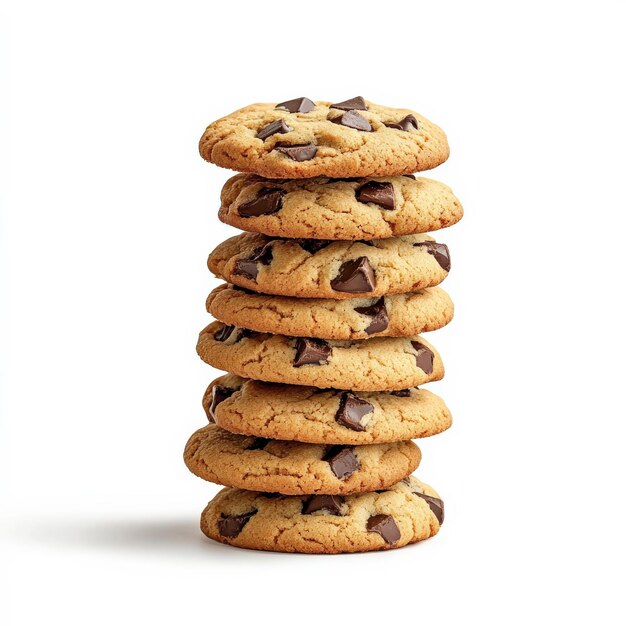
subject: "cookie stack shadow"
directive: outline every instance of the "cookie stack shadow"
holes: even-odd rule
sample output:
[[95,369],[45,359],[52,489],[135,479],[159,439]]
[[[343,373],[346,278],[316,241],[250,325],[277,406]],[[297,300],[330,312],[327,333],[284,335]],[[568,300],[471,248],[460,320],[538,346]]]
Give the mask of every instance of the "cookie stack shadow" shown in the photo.
[[340,103],[314,102],[303,97],[280,104],[253,104],[209,125],[200,142],[201,155],[208,161],[242,172],[226,182],[221,194],[220,220],[245,231],[217,246],[208,259],[209,270],[225,281],[207,297],[207,310],[217,319],[200,333],[196,351],[206,363],[229,373],[211,382],[202,401],[209,423],[191,436],[183,454],[188,468],[200,478],[225,486],[201,513],[201,529],[209,538],[238,547],[288,552],[319,553],[356,552],[400,547],[436,535],[444,520],[444,504],[435,490],[411,475],[422,459],[419,447],[410,440],[435,435],[451,426],[451,415],[443,400],[420,385],[443,378],[444,366],[434,346],[420,334],[441,328],[452,319],[454,305],[439,286],[450,270],[449,248],[426,233],[450,226],[462,218],[462,207],[449,188],[440,182],[412,175],[446,161],[449,150],[444,132],[414,111],[378,106],[359,97]]

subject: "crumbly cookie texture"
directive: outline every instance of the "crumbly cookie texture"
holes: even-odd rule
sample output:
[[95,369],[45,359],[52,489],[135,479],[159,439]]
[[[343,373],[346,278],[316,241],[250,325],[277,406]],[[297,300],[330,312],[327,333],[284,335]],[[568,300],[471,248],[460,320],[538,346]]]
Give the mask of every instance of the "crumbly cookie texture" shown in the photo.
[[437,126],[419,114],[407,109],[396,109],[363,101],[347,111],[322,101],[294,105],[293,101],[280,107],[275,103],[262,103],[250,105],[216,121],[207,128],[200,140],[199,147],[201,156],[208,161],[229,169],[257,174],[269,178],[285,178],[387,176],[401,175],[433,168],[444,162],[449,157],[449,149],[445,133]]
[[263,382],[228,374],[213,381],[204,393],[203,406],[209,420],[234,433],[264,438],[339,445],[357,445],[392,442],[431,436],[447,430],[452,424],[451,413],[442,399],[428,390],[412,388],[396,392],[356,392]]
[[329,554],[381,550],[397,548],[432,537],[439,531],[444,518],[444,504],[435,490],[415,478],[411,477],[387,490],[349,496],[280,496],[230,488],[222,489],[201,514],[201,530],[210,538],[223,543],[243,548],[272,551]]
[[209,256],[208,267],[216,276],[241,287],[264,293],[305,298],[323,298],[340,299],[412,292],[437,285],[446,278],[450,267],[450,256],[446,246],[434,242],[432,237],[422,234],[372,241],[357,241],[295,240],[275,239],[259,234],[245,233],[233,237],[219,244]]
[[305,336],[341,340],[365,339],[374,336],[409,336],[441,328],[452,320],[454,308],[451,299],[443,289],[435,287],[413,293],[397,294],[371,298],[356,298],[347,300],[302,298],[268,295],[241,289],[232,285],[221,285],[210,294],[206,303],[207,311],[225,324],[245,327],[254,331],[295,336]]
[[275,237],[327,239],[332,240],[366,240],[429,232],[453,225],[463,217],[462,206],[449,187],[437,181],[422,177],[414,178],[409,176],[336,180],[325,178],[286,180],[271,180],[248,174],[238,174],[227,181],[221,195],[220,220],[239,229]]
[[340,341],[290,337],[255,332],[215,322],[208,326],[200,333],[196,350],[203,360],[214,367],[245,377],[272,382],[328,388],[362,390],[400,390],[443,378],[444,372],[443,362],[434,348],[420,336],[404,338],[379,337],[358,341]]
[[411,474],[418,467],[421,457],[419,449],[412,441],[360,446],[333,446],[266,439],[230,433],[215,424],[211,424],[195,432],[187,443],[184,454],[185,462],[190,471],[205,480],[231,487],[292,495],[315,494],[344,495],[386,489]]

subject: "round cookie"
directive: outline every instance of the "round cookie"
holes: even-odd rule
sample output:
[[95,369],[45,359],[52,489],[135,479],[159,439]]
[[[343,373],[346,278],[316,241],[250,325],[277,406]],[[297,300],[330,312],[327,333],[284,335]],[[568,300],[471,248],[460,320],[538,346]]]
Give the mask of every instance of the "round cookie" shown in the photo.
[[298,496],[284,496],[227,488],[219,492],[202,513],[200,525],[203,532],[210,538],[223,543],[243,548],[272,551],[328,554],[371,551],[397,548],[432,537],[439,531],[444,519],[444,504],[434,489],[411,476],[387,490],[343,497],[328,495]]
[[245,377],[272,382],[351,390],[400,390],[443,378],[444,368],[440,357],[431,345],[419,336],[404,338],[379,337],[353,342],[290,337],[255,332],[215,322],[208,326],[200,333],[197,345],[197,353],[208,365]]
[[305,97],[277,104],[261,103],[250,105],[216,121],[207,128],[199,142],[200,155],[206,160],[220,166],[242,172],[249,172],[270,178],[309,178],[317,176],[327,176],[332,178],[399,175],[435,168],[449,157],[449,149],[445,133],[437,126],[419,114],[407,109],[397,109],[374,104],[358,97],[341,103],[313,102]]
[[447,246],[436,242],[428,235],[420,234],[380,240],[348,242],[344,241],[276,239],[253,233],[244,233],[228,239],[217,246],[208,258],[208,267],[217,276],[235,285],[259,292],[293,297],[341,299],[412,292],[437,285],[445,279],[450,269],[450,258]]
[[420,449],[412,441],[351,447],[272,440],[230,433],[215,424],[211,424],[195,432],[188,441],[184,454],[185,462],[190,471],[205,480],[231,487],[292,495],[315,494],[341,495],[367,492],[390,487],[413,472],[419,464],[421,457]]
[[314,443],[344,445],[358,445],[399,441],[427,437],[444,431],[452,425],[452,417],[443,400],[428,390],[414,388],[393,392],[353,392],[302,386],[271,383],[247,379],[229,374],[213,380],[204,394],[203,405],[209,422],[215,422],[231,432],[258,437]]
[[216,318],[226,324],[245,327],[251,330],[293,336],[306,336],[339,340],[365,339],[374,336],[409,336],[438,329],[450,322],[454,309],[452,301],[445,291],[436,287],[412,293],[387,295],[379,298],[358,298],[346,300],[282,297],[253,292],[230,285],[221,285],[210,294],[206,303],[207,310]]
[[337,180],[325,178],[286,180],[271,180],[248,174],[238,174],[227,181],[222,190],[219,220],[240,229],[276,237],[340,240],[358,240],[381,239],[404,235],[429,232],[453,225],[463,217],[463,208],[448,186],[428,178],[408,176],[369,179]]

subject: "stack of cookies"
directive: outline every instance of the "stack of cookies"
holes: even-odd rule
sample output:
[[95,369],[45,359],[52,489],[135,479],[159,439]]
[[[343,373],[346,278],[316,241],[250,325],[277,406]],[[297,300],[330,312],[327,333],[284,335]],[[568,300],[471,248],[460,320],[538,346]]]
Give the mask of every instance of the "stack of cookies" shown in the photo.
[[253,104],[209,125],[200,141],[200,154],[210,162],[242,172],[225,182],[219,215],[221,221],[246,231],[218,245],[208,259],[209,270],[225,281],[208,296],[207,309],[217,320],[200,333],[197,350],[203,361],[228,373],[209,384],[203,404],[210,423],[193,434],[185,448],[185,462],[194,475],[225,486],[201,514],[201,530],[212,539],[238,547],[288,552],[333,553],[388,549],[423,540],[437,534],[444,519],[444,503],[432,488],[411,475],[421,461],[420,449],[410,440],[436,434],[450,427],[451,416],[441,397],[417,386],[443,378],[443,362],[433,345],[419,334],[445,326],[453,316],[453,303],[439,286],[451,269],[448,248],[425,233],[452,225],[462,217],[462,207],[449,188],[440,182],[412,175],[445,162],[450,152],[443,131],[416,112],[380,106],[358,97],[334,104],[301,98],[276,104]]

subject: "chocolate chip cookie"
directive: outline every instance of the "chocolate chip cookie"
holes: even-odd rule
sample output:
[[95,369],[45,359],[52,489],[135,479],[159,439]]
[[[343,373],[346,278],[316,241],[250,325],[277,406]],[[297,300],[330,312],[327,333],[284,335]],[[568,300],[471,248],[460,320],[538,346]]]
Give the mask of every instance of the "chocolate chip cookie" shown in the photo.
[[210,294],[206,302],[207,310],[216,318],[226,324],[245,327],[255,331],[294,336],[305,336],[341,340],[363,339],[374,336],[410,336],[444,327],[452,319],[454,307],[450,297],[443,289],[435,287],[408,294],[395,294],[371,298],[357,298],[346,300],[283,297],[263,294],[242,289],[232,285],[221,285]]
[[440,379],[444,376],[443,362],[434,348],[420,336],[402,338],[378,337],[357,341],[340,341],[309,338],[298,338],[262,333],[214,322],[208,326],[200,333],[197,345],[197,353],[209,365],[244,377],[273,382],[329,388],[361,390],[399,390]]
[[344,241],[275,239],[259,234],[245,233],[223,241],[209,256],[208,267],[217,276],[233,284],[258,292],[304,298],[324,298],[339,299],[381,296],[394,293],[412,292],[437,285],[444,280],[450,269],[450,255],[446,244],[436,243],[429,235],[419,234],[389,239],[351,242]]
[[317,176],[335,177],[394,176],[430,169],[444,162],[448,158],[449,150],[446,136],[440,128],[416,112],[406,109],[397,109],[374,104],[359,97],[336,103],[320,101],[314,102],[304,96],[279,103],[262,103],[250,105],[216,121],[207,128],[200,140],[199,149],[203,158],[222,167],[256,174],[269,178],[309,178]]
[[227,181],[221,195],[220,220],[242,230],[260,233],[274,237],[326,239],[331,240],[366,240],[429,232],[453,225],[461,219],[463,212],[461,205],[448,186],[429,178],[406,176],[397,177],[346,179],[337,180],[326,178],[287,180],[271,180],[248,174],[239,174]]
[[444,520],[444,505],[437,492],[413,476],[385,490],[357,495],[345,496],[328,495],[284,496],[227,488],[220,491],[201,514],[201,529],[210,538],[223,543],[243,548],[272,551],[328,554],[371,551],[397,548],[429,538],[437,534]]
[[315,494],[353,494],[388,488],[413,472],[419,464],[421,455],[418,447],[412,441],[358,446],[312,444],[245,436],[231,433],[212,423],[195,432],[188,441],[184,454],[185,462],[190,471],[205,480],[231,487],[292,495]]
[[429,390],[413,388],[387,392],[358,392],[262,382],[243,378],[229,374],[213,381],[204,393],[203,406],[209,422],[215,422],[231,432],[263,438],[326,444],[355,445],[392,442],[431,436],[444,431],[451,426],[452,417],[443,400]]

